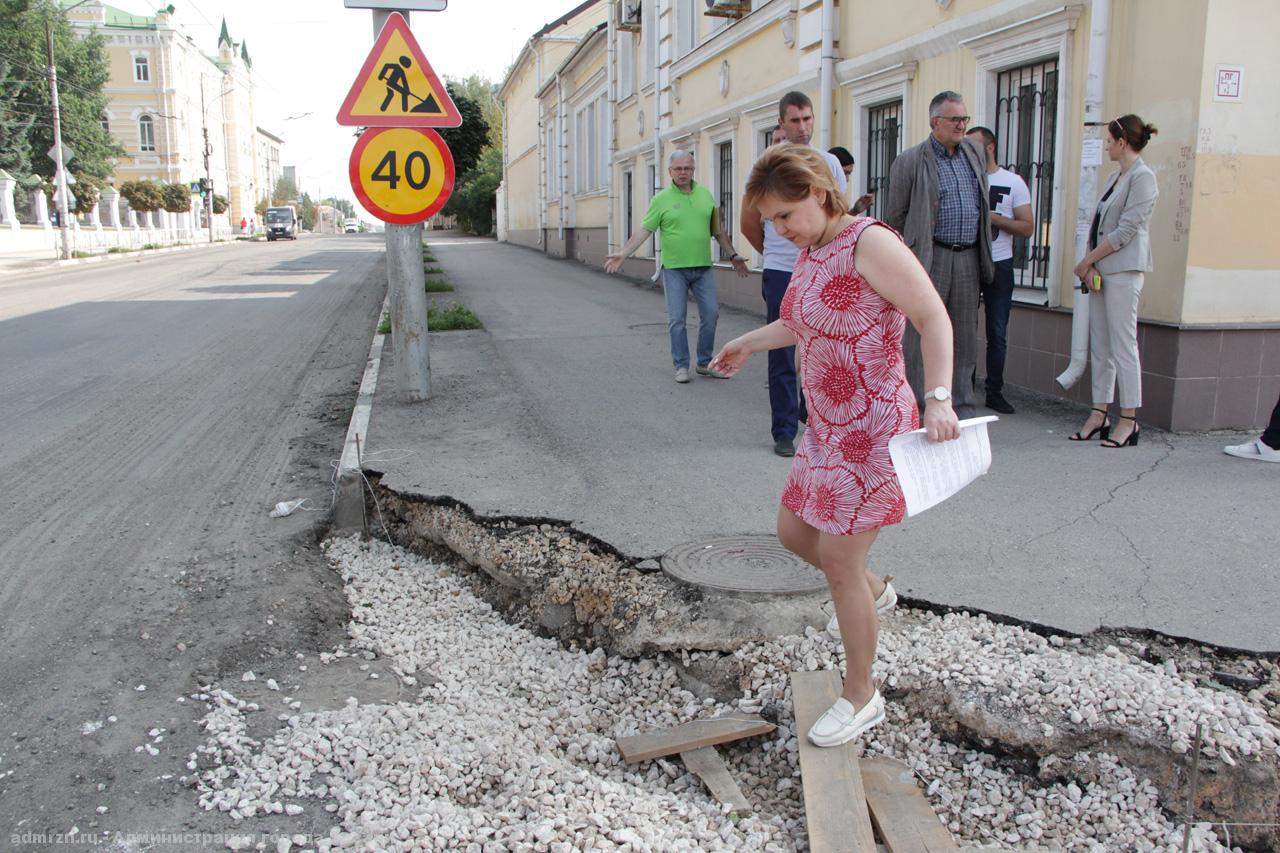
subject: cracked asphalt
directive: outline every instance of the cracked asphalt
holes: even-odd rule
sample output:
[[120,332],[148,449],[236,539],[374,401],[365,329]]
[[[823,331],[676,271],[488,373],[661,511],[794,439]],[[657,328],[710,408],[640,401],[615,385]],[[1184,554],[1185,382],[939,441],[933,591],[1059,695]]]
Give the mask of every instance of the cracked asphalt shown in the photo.
[[[379,383],[368,445],[386,486],[400,492],[457,499],[484,516],[529,516],[561,519],[634,557],[655,557],[684,542],[730,534],[771,533],[788,462],[772,455],[764,357],[755,357],[735,380],[673,383],[662,295],[657,289],[519,247],[450,235],[428,241],[457,294],[487,325],[484,331],[432,335],[433,399],[418,407],[398,405],[388,378]],[[1280,467],[1230,458],[1221,449],[1251,436],[1233,432],[1170,434],[1144,425],[1139,446],[1114,450],[1066,440],[1087,414],[1084,407],[1014,389],[1008,395],[1018,411],[991,426],[994,464],[987,475],[945,503],[882,533],[871,556],[876,571],[893,574],[899,593],[909,598],[990,613],[1083,635],[1100,627],[1144,629],[1250,652],[1280,652],[1280,526],[1276,522]],[[721,308],[717,344],[758,324],[758,316]],[[696,329],[696,307],[689,306],[690,329]]]

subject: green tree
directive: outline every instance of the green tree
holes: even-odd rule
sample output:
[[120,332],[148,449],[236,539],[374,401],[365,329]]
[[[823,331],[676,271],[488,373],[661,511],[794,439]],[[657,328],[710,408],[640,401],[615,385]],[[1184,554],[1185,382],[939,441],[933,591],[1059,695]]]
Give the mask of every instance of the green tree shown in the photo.
[[298,189],[294,182],[286,177],[281,176],[276,182],[272,190],[271,197],[271,205],[284,205],[293,203],[299,199],[299,194]]
[[138,212],[148,212],[160,210],[163,206],[163,199],[161,188],[153,181],[128,181],[120,186],[119,191],[132,209]]
[[189,188],[182,184],[166,184],[161,188],[162,208],[168,212],[177,213],[185,212],[191,210],[191,194]]
[[502,117],[501,108],[496,96],[497,86],[486,77],[477,74],[473,74],[465,78],[445,77],[445,83],[451,94],[455,91],[474,102],[479,108],[487,127],[487,143],[493,145],[501,145]]
[[225,196],[215,193],[213,197],[212,204],[213,211],[216,216],[226,212],[229,207],[229,201]]
[[460,226],[470,233],[487,235],[493,232],[493,212],[495,204],[495,193],[502,179],[502,160],[501,147],[489,145],[481,154],[475,167],[456,183],[453,193],[441,212],[447,215],[456,215]]
[[307,193],[303,193],[297,201],[297,212],[299,221],[302,227],[309,231],[314,230],[316,219],[316,204]]
[[85,175],[104,180],[114,172],[114,159],[126,154],[101,125],[108,101],[102,91],[110,76],[101,37],[95,33],[79,39],[55,2],[51,0],[0,0],[0,166],[29,184],[33,176],[48,181],[56,168],[46,153],[53,145],[50,95],[46,72],[47,62],[45,27],[48,23],[52,37],[59,88],[60,118],[63,142],[74,150],[74,157],[67,166],[79,183]]
[[450,149],[455,166],[455,175],[462,176],[472,170],[478,160],[482,151],[489,142],[489,126],[484,117],[480,104],[473,100],[452,83],[446,83],[446,87],[462,117],[462,125],[454,128],[440,128],[438,131]]
[[347,199],[334,197],[330,197],[322,202],[333,207],[340,213],[342,218],[354,218],[356,215],[353,203]]

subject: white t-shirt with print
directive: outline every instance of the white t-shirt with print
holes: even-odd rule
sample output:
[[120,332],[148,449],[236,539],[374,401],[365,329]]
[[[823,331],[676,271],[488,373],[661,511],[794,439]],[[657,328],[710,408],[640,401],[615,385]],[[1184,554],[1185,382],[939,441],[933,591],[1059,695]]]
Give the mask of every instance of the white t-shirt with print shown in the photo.
[[[791,272],[798,257],[799,249],[793,242],[778,236],[771,221],[763,221],[763,268]],[[847,191],[847,179],[839,160],[833,155],[810,144],[811,148],[819,153],[829,165],[837,186],[843,194]]]
[[[988,175],[990,212],[1012,219],[1014,208],[1032,204],[1029,190],[1021,176],[1002,167]],[[992,261],[1006,260],[1013,257],[1013,234],[992,227]]]

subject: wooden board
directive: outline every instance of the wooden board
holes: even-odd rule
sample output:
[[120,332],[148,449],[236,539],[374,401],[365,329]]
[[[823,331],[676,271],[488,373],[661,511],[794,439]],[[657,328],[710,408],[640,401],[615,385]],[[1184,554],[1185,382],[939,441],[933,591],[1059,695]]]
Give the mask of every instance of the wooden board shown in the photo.
[[722,757],[713,745],[692,750],[681,752],[680,756],[688,770],[698,776],[718,802],[731,805],[734,811],[743,814],[750,813],[752,808],[729,771]]
[[757,715],[745,714],[736,714],[730,717],[692,721],[673,728],[652,731],[616,739],[618,747],[625,763],[632,763],[694,750],[705,746],[709,746],[768,733],[774,730],[775,726]]
[[841,686],[839,675],[830,669],[816,672],[790,673],[801,767],[803,796],[811,850],[815,853],[834,851],[875,851],[876,847],[858,760],[854,752],[857,741],[838,747],[822,748],[808,742],[807,733],[814,723],[839,697]]
[[960,849],[947,828],[941,822],[916,782],[915,777],[908,765],[895,759],[880,757],[863,757],[860,762],[863,783],[872,818],[883,842],[891,853],[939,853],[943,851],[956,851]]

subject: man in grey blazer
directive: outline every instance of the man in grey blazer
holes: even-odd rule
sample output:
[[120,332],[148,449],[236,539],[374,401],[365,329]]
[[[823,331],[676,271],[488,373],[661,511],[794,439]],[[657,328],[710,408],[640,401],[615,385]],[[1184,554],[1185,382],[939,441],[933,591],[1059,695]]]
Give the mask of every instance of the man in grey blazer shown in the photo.
[[976,367],[979,288],[993,277],[985,156],[974,142],[964,136],[970,120],[961,94],[945,90],[931,100],[929,113],[930,137],[899,155],[891,166],[884,221],[900,232],[926,271],[946,306],[953,326],[954,350],[952,388],[924,389],[919,335],[909,323],[904,334],[903,347],[907,377],[922,408],[926,399],[952,397],[957,414],[962,418],[976,415],[973,379]]

